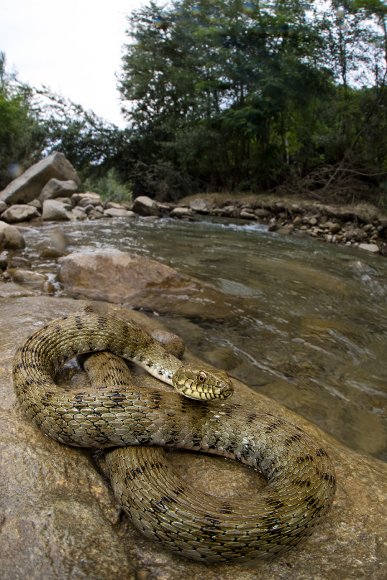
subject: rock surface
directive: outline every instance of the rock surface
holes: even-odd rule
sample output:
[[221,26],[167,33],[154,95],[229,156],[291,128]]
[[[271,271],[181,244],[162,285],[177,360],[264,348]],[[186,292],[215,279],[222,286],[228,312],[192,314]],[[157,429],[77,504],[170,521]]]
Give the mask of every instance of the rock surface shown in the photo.
[[135,199],[132,207],[133,211],[139,215],[144,216],[159,216],[160,212],[157,202],[146,196],[140,196]]
[[39,198],[42,202],[47,199],[54,199],[58,197],[63,197],[70,196],[78,190],[78,184],[73,180],[67,180],[65,181],[54,178],[51,178],[47,183],[42,190]]
[[191,277],[183,275],[168,266],[144,256],[138,256],[115,250],[104,250],[91,253],[74,253],[59,259],[60,267],[58,279],[68,294],[74,296],[102,300],[114,303],[129,304],[131,308],[148,310],[162,313],[171,312],[190,317],[213,319],[221,319],[231,315],[230,302],[225,295],[213,287]]
[[[25,295],[25,290],[0,283],[0,295],[7,296],[7,308],[0,309],[0,348],[2,364],[0,368],[0,464],[2,490],[0,496],[0,547],[2,576],[8,580],[68,579],[113,580],[129,579],[200,580],[204,577],[209,580],[283,580],[322,580],[340,578],[370,578],[378,580],[385,577],[385,531],[387,466],[382,463],[357,454],[345,448],[302,418],[287,410],[277,403],[252,391],[237,381],[235,397],[251,408],[290,418],[318,439],[328,450],[335,464],[338,487],[333,507],[325,519],[305,542],[288,554],[272,562],[259,562],[246,565],[229,564],[206,566],[180,559],[159,548],[155,543],[145,540],[119,512],[105,480],[99,475],[86,452],[61,445],[45,436],[22,417],[16,409],[11,374],[11,367],[15,348],[33,331],[56,316],[80,310],[86,303],[72,300]],[[242,496],[257,489],[258,475],[233,462],[178,452],[169,455],[176,470],[193,485],[210,493]],[[143,322],[149,329],[156,324],[138,313],[120,310],[119,315]],[[156,380],[146,376],[144,383],[155,386]],[[2,286],[9,286],[8,291],[2,293]]]
[[62,202],[56,199],[47,199],[43,202],[43,206],[42,219],[45,221],[65,221],[71,219],[70,215],[65,206]]
[[32,219],[40,217],[40,215],[36,207],[26,204],[16,204],[11,206],[6,210],[2,214],[1,218],[5,221],[9,223],[15,223],[19,222],[28,221]]
[[72,180],[79,184],[80,180],[74,168],[66,158],[63,153],[55,152],[28,168],[25,172],[10,183],[0,194],[0,199],[8,204],[23,203],[27,203],[32,200],[39,197],[42,190],[50,179],[55,178],[62,180]]
[[16,226],[10,225],[0,220],[0,249],[23,249],[25,246],[25,241],[23,236]]

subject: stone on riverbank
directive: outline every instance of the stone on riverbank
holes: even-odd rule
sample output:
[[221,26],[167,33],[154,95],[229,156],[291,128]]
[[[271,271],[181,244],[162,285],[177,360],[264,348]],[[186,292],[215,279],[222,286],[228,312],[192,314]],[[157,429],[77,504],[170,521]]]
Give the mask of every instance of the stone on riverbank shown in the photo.
[[[302,418],[287,410],[274,401],[256,393],[235,380],[236,397],[250,408],[295,421],[327,448],[335,464],[338,486],[333,506],[327,516],[304,543],[277,560],[246,565],[226,564],[207,566],[178,558],[142,537],[120,513],[105,481],[93,466],[88,454],[79,449],[70,448],[51,440],[30,424],[16,411],[11,372],[12,359],[16,348],[33,331],[53,318],[82,309],[87,303],[73,300],[21,295],[15,287],[4,308],[0,310],[0,352],[3,363],[0,367],[0,459],[3,487],[0,497],[1,530],[0,545],[2,573],[7,580],[41,580],[89,578],[104,580],[148,578],[206,580],[279,580],[290,577],[294,580],[326,580],[332,578],[369,578],[383,580],[385,573],[385,535],[387,466],[379,461],[362,456],[344,447]],[[176,452],[169,455],[176,470],[195,488],[216,494],[244,496],[255,492],[259,481],[257,474],[233,462],[191,454]],[[149,330],[159,325],[138,313],[112,307],[121,316],[143,323]],[[160,385],[154,378],[146,376],[143,383],[154,389]]]
[[28,204],[17,204],[11,206],[2,213],[1,219],[9,223],[14,223],[28,221],[35,218],[39,218],[40,216],[39,212],[36,207],[34,207]]
[[78,190],[78,184],[73,180],[67,180],[65,181],[54,178],[51,178],[47,183],[42,190],[39,198],[42,202],[47,199],[54,199],[58,197],[69,197]]
[[65,205],[60,201],[56,199],[46,199],[43,203],[42,219],[45,221],[65,221],[71,219],[71,215],[66,209]]
[[90,253],[73,253],[59,260],[60,268],[58,279],[69,295],[102,300],[114,303],[128,304],[131,308],[148,310],[163,313],[174,313],[188,318],[192,317],[212,320],[230,318],[232,314],[230,298],[215,288],[192,277],[183,275],[166,265],[144,256],[138,256],[115,250],[107,250]]
[[146,196],[139,196],[134,200],[132,208],[133,212],[141,216],[156,216],[160,215],[160,211],[157,202]]
[[42,190],[50,179],[55,178],[62,180],[73,180],[79,185],[80,181],[75,169],[62,153],[55,152],[28,168],[23,174],[12,181],[0,194],[0,200],[8,204],[27,203],[32,200],[39,197]]
[[0,220],[0,250],[7,249],[13,250],[22,249],[25,247],[25,242],[24,238],[22,234],[16,226],[10,225]]

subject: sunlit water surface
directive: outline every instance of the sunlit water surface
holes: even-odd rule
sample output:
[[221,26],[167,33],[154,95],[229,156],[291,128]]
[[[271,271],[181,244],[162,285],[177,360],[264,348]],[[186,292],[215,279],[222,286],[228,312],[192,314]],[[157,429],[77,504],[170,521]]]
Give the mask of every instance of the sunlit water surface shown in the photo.
[[[152,223],[144,220],[129,221],[116,219],[60,225],[70,239],[69,251],[113,248],[149,256],[215,286],[230,298],[230,311],[218,320],[207,320],[200,315],[190,320],[177,317],[172,313],[162,318],[169,329],[181,334],[189,348],[204,359],[226,369],[256,390],[275,399],[308,418],[352,448],[387,460],[387,259],[363,251],[320,243],[309,238],[282,236],[268,232],[266,228],[257,224],[160,220]],[[28,251],[36,269],[50,270],[54,265],[38,257],[56,226],[51,225],[29,230],[26,235]]]

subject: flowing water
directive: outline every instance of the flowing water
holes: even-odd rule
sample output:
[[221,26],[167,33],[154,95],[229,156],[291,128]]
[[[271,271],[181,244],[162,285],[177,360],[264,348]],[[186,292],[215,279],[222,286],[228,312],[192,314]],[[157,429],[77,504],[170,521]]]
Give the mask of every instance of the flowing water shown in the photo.
[[[198,355],[241,379],[253,388],[277,400],[303,415],[352,448],[387,460],[387,259],[360,251],[321,243],[309,238],[282,236],[267,231],[266,227],[255,224],[209,221],[189,222],[166,220],[151,222],[144,220],[131,221],[115,219],[60,225],[70,239],[69,251],[114,248],[149,256],[215,286],[230,298],[230,309],[217,319],[198,316],[193,319],[180,318],[172,313],[162,318],[169,329],[181,334],[189,348]],[[38,258],[55,226],[45,226],[26,232],[28,253],[36,269],[50,270],[54,265]]]

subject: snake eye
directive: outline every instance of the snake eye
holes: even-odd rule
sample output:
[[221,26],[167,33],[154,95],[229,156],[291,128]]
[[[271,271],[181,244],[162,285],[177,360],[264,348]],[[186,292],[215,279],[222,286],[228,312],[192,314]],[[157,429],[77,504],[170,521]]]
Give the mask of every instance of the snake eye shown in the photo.
[[202,371],[198,373],[197,377],[199,382],[203,383],[205,382],[207,378],[207,374],[203,371]]

